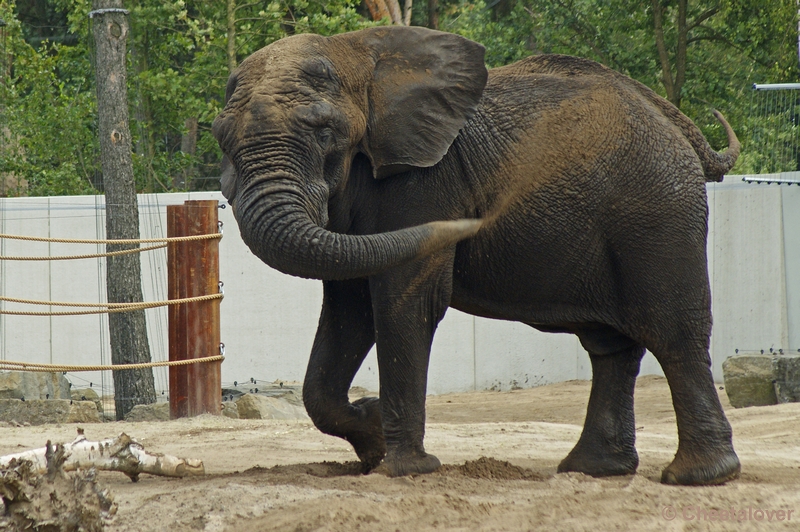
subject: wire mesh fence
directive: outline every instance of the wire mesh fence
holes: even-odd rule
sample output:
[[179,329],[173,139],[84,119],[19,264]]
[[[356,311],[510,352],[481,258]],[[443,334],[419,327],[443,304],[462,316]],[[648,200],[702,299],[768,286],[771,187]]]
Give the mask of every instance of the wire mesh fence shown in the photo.
[[[747,174],[779,174],[774,177],[774,181],[798,182],[796,173],[800,170],[800,83],[785,84],[754,84],[750,97],[749,142],[745,145],[743,154],[745,158],[743,166]],[[780,174],[787,174],[781,178]]]

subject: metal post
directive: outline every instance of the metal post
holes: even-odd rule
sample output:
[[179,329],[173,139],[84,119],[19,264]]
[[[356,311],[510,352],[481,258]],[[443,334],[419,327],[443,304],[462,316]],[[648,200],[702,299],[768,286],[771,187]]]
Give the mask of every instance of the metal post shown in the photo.
[[[174,361],[199,358],[220,354],[220,299],[169,306],[169,360]],[[217,293],[219,289],[219,241],[214,239],[183,242],[170,242],[168,246],[168,299],[195,297]],[[170,412],[172,418],[197,416],[204,413],[221,414],[221,363],[217,361],[179,366],[171,366],[169,370]],[[216,233],[218,229],[218,202],[214,200],[187,201],[182,205],[167,206],[167,237],[189,236]]]

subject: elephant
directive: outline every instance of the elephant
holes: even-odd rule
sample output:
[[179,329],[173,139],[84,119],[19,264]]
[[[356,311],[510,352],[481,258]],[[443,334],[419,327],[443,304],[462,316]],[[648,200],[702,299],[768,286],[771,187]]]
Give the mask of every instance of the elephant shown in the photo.
[[[285,274],[323,280],[323,303],[303,386],[305,407],[317,429],[351,443],[366,474],[379,466],[393,476],[430,473],[441,463],[424,448],[426,385],[431,344],[436,328],[449,306],[476,316],[521,322],[541,331],[575,334],[589,355],[593,376],[585,423],[578,442],[556,469],[600,476],[635,474],[639,461],[635,446],[633,391],[643,355],[648,348],[661,365],[671,391],[680,441],[675,456],[662,472],[662,483],[692,485],[720,484],[738,478],[741,466],[733,447],[731,427],[720,405],[710,368],[711,302],[706,251],[708,216],[706,181],[719,181],[737,160],[741,144],[721,113],[713,112],[727,135],[728,149],[717,153],[690,119],[646,86],[593,61],[564,55],[534,55],[508,66],[486,69],[483,46],[457,35],[416,27],[376,27],[332,36],[298,34],[273,42],[245,59],[229,77],[225,105],[211,127],[227,161],[220,185],[234,212],[244,242],[261,261]],[[380,396],[349,402],[347,390],[373,344],[378,356]]]

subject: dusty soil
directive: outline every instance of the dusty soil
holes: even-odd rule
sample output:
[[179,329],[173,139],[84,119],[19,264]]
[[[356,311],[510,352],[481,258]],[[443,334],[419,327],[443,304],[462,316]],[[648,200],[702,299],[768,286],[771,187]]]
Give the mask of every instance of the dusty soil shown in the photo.
[[[659,484],[660,470],[669,463],[677,447],[675,420],[665,379],[656,377],[640,378],[636,394],[637,442],[641,462],[638,475],[597,480],[580,474],[556,474],[556,466],[579,438],[589,391],[589,382],[577,381],[512,392],[480,392],[429,397],[426,447],[446,465],[432,475],[392,479],[380,474],[358,475],[354,454],[346,442],[320,434],[308,421],[251,421],[208,416],[160,423],[109,423],[83,426],[89,439],[101,439],[125,432],[142,442],[148,450],[204,460],[207,473],[203,478],[171,479],[143,475],[137,484],[122,474],[100,473],[99,482],[111,490],[120,509],[106,529],[114,532],[143,531],[382,530],[799,530],[800,522],[800,403],[742,409],[731,408],[723,391],[720,395],[734,429],[734,443],[743,465],[742,479],[718,487],[672,487]],[[0,427],[1,455],[44,445],[46,440],[69,441],[75,437],[75,426]]]

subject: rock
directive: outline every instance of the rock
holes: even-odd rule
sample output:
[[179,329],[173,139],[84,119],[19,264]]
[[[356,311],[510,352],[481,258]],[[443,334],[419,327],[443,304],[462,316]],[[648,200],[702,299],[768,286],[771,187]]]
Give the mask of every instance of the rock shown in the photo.
[[0,420],[20,424],[38,425],[50,423],[74,423],[101,422],[100,417],[93,402],[73,401],[63,399],[47,400],[37,400],[0,399]]
[[71,399],[69,381],[60,373],[13,371],[0,373],[0,399],[67,399]]
[[71,398],[75,401],[91,401],[95,403],[98,412],[103,412],[103,407],[102,400],[95,390],[91,388],[84,388],[80,389],[71,389]]
[[776,353],[766,354],[755,353],[751,354],[741,354],[728,358],[723,364],[723,371],[725,386],[730,402],[734,407],[759,406],[800,401],[800,355],[787,355]]
[[258,394],[250,394],[248,393],[239,398],[236,402],[238,413],[240,419],[277,419],[281,420],[296,419],[308,419],[305,409],[281,398],[271,397]]
[[223,416],[235,419],[239,419],[238,406],[236,402],[231,401],[227,402],[222,402],[222,409],[221,413]]
[[156,421],[168,421],[171,419],[170,414],[170,406],[168,402],[163,402],[144,405],[135,405],[125,417],[125,421],[135,422]]
[[778,355],[774,357],[773,366],[773,375],[775,383],[775,390],[778,402],[782,403],[795,402],[800,402],[800,355]]
[[263,381],[251,382],[247,382],[230,387],[222,388],[223,401],[238,401],[244,394],[255,394],[269,397],[282,398],[292,404],[302,407],[302,385],[296,382],[284,381],[279,380],[271,383]]
[[102,421],[100,411],[98,411],[96,404],[91,401],[72,401],[67,421],[69,423],[98,423]]

